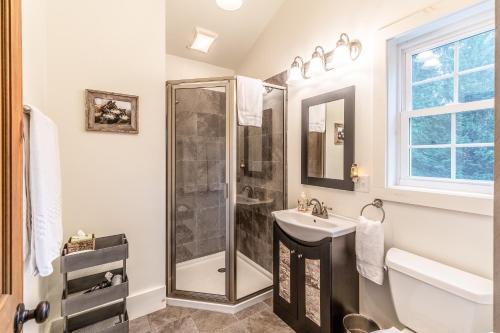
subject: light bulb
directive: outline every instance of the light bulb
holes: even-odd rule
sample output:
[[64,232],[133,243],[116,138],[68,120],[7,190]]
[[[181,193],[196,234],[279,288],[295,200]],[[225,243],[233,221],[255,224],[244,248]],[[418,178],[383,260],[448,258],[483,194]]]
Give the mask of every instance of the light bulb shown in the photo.
[[299,66],[292,66],[289,71],[287,83],[289,84],[290,83],[297,82],[303,80],[303,77],[301,69]]
[[350,50],[347,44],[341,44],[335,48],[330,66],[333,68],[336,68],[344,66],[352,62],[350,51]]
[[238,10],[242,6],[243,0],[216,0],[217,5],[223,10],[232,11]]
[[308,71],[307,72],[307,76],[311,77],[319,75],[325,72],[324,62],[321,56],[317,55],[312,58],[309,63]]

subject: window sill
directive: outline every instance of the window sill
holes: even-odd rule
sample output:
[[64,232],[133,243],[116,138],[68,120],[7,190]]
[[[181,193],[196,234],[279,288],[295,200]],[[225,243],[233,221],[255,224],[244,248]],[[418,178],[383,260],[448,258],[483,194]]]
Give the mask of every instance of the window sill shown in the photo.
[[406,186],[391,186],[384,188],[374,188],[374,194],[382,200],[414,205],[437,208],[466,213],[476,214],[480,215],[493,216],[493,195],[489,194],[481,194],[439,190],[434,190],[422,188]]

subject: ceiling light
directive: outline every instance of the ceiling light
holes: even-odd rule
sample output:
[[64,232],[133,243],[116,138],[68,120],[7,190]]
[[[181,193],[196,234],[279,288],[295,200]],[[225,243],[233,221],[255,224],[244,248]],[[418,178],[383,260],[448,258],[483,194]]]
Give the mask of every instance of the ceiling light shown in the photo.
[[200,51],[204,53],[208,53],[211,46],[217,37],[217,34],[208,30],[202,28],[196,27],[195,30],[195,36],[189,48],[195,50]]
[[287,84],[300,81],[304,79],[303,68],[304,61],[301,57],[297,56],[294,60],[289,71],[288,76]]
[[243,2],[243,0],[216,0],[217,5],[223,10],[232,11],[238,10],[242,6]]
[[361,43],[357,40],[353,40],[351,41],[349,37],[346,33],[342,33],[339,39],[336,44],[336,47],[333,52],[333,56],[331,58],[331,62],[328,63],[328,68],[336,68],[344,66],[350,63],[358,58],[361,52]]
[[309,63],[309,66],[307,71],[307,75],[308,77],[312,77],[321,74],[325,72],[324,51],[324,49],[320,46],[316,46],[315,50]]

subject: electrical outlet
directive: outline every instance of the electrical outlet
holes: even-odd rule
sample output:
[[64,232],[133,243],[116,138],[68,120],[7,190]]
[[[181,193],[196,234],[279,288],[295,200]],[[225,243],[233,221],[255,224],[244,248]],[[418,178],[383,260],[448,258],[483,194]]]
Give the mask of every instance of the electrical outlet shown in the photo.
[[369,192],[370,182],[369,176],[363,175],[364,176],[359,176],[359,180],[358,181],[355,185],[355,191],[360,192],[368,193]]

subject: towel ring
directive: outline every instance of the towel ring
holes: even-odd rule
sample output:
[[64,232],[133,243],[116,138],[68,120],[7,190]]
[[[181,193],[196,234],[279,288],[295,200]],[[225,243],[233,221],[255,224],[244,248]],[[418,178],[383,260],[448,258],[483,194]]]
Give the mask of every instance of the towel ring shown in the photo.
[[385,211],[383,208],[383,201],[380,199],[373,199],[375,200],[371,203],[367,204],[366,205],[362,207],[360,214],[362,216],[365,209],[370,206],[373,206],[381,210],[383,215],[381,221],[381,223],[383,223],[385,219]]

